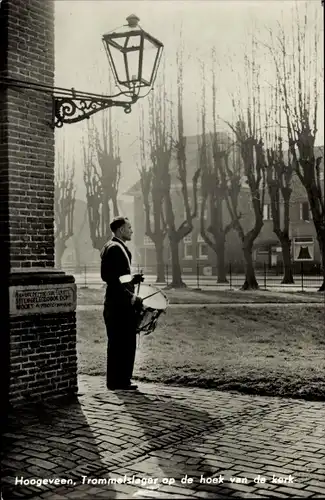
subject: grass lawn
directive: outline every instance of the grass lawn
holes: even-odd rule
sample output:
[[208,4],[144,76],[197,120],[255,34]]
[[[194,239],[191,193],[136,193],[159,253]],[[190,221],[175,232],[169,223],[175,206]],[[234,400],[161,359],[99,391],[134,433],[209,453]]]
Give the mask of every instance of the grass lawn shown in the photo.
[[[160,382],[238,391],[255,394],[304,398],[309,399],[325,399],[325,344],[324,307],[320,305],[312,308],[282,307],[275,308],[260,307],[255,309],[251,307],[233,308],[221,307],[217,309],[209,308],[170,308],[161,319],[155,332],[148,336],[142,336],[138,347],[134,375],[139,380]],[[79,372],[90,375],[104,375],[106,370],[106,334],[101,312],[91,311],[77,311]]]
[[[232,290],[216,290],[198,291],[191,289],[185,289],[177,290],[163,290],[171,303],[197,303],[201,304],[208,303],[231,303],[235,302],[258,303],[273,302],[271,303],[313,302],[324,303],[324,294],[315,292],[281,292],[269,290],[250,291]],[[95,289],[90,288],[84,289],[78,287],[78,305],[95,305],[102,304],[104,300],[105,288]]]

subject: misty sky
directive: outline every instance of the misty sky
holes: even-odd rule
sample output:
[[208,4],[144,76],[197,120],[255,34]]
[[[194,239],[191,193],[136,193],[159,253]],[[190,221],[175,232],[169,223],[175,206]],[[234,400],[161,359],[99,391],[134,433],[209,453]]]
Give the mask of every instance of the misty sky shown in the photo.
[[[269,43],[268,27],[275,31],[280,21],[290,32],[292,28],[292,9],[297,4],[290,0],[254,0],[211,0],[207,1],[185,0],[144,0],[138,1],[108,0],[55,0],[56,85],[97,93],[109,93],[109,68],[101,37],[105,33],[123,25],[127,16],[134,12],[140,19],[140,26],[164,43],[165,74],[170,100],[176,103],[175,88],[175,68],[176,50],[180,42],[181,29],[184,49],[184,118],[186,135],[197,134],[197,110],[201,103],[202,61],[206,66],[206,88],[208,109],[211,90],[211,49],[215,46],[217,55],[218,113],[224,120],[233,120],[234,116],[230,96],[239,90],[244,108],[246,99],[243,59],[246,51],[250,51],[249,39],[252,32],[261,42],[256,59],[261,66],[261,87],[267,89],[274,76],[273,66],[269,63],[263,43]],[[139,162],[138,125],[140,107],[136,103],[130,115],[125,115],[122,109],[114,109],[114,122],[119,130],[123,177],[121,186],[124,190],[138,179],[136,164]],[[57,148],[65,140],[68,160],[73,153],[76,159],[76,180],[78,184],[77,196],[84,197],[82,174],[82,159],[80,142],[86,131],[85,121],[78,124],[66,125],[56,132]],[[323,86],[322,75],[323,53],[318,64],[320,95],[317,144],[324,144]],[[316,17],[317,29],[320,34],[320,46],[323,46],[323,11],[320,0],[309,0],[309,9]],[[297,7],[301,15],[305,9],[305,1],[298,0]],[[308,36],[314,36],[314,17],[308,28]],[[228,129],[221,119],[218,127]],[[96,122],[100,125],[100,112],[96,115]],[[206,119],[211,127],[211,111]],[[141,102],[146,109],[147,99]]]

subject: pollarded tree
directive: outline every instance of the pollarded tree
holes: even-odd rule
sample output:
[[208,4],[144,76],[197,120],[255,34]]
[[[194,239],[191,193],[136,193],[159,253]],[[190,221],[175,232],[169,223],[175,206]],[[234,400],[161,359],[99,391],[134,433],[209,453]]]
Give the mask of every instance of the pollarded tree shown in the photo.
[[86,225],[88,217],[87,206],[83,208],[83,213],[81,218],[81,222],[76,220],[75,222],[74,233],[72,239],[75,256],[75,265],[76,273],[80,273],[82,269],[82,265],[81,252],[83,243],[82,238],[83,231]]
[[74,210],[75,206],[75,184],[74,180],[75,170],[75,166],[74,159],[71,163],[66,159],[65,144],[63,141],[61,150],[57,155],[57,160],[55,174],[55,189],[54,202],[55,224],[55,229],[54,233],[55,239],[55,259],[57,267],[61,267],[63,255],[67,247],[66,243],[73,235]]
[[[172,281],[170,287],[177,288],[181,288],[186,286],[182,279],[181,269],[179,255],[179,244],[193,229],[193,221],[197,214],[197,198],[198,182],[200,174],[200,167],[194,173],[191,186],[188,185],[187,174],[186,139],[184,132],[183,105],[183,89],[184,85],[183,76],[183,53],[181,47],[177,53],[177,138],[174,142],[174,150],[176,151],[177,175],[177,184],[175,187],[180,189],[185,213],[184,219],[177,228],[173,203],[173,195],[170,170],[166,168],[163,169],[162,182],[163,183],[165,216],[167,227],[167,231],[171,253],[172,267]],[[192,196],[193,204],[190,203],[190,189]]]
[[111,235],[110,227],[111,215],[115,216],[119,215],[118,205],[117,201],[119,185],[121,174],[121,161],[119,153],[118,134],[114,136],[113,134],[111,109],[108,109],[108,116],[102,113],[101,130],[98,128],[93,119],[88,129],[88,144],[83,143],[84,161],[84,181],[86,189],[86,194],[90,232],[92,243],[94,248],[100,251]]
[[[154,107],[152,95],[149,97],[150,119],[150,138],[149,142],[150,158],[153,158],[149,168],[148,164],[145,131],[144,130],[144,116],[142,111],[139,127],[140,131],[140,149],[141,167],[139,168],[140,178],[145,214],[145,222],[146,228],[145,233],[153,242],[155,246],[157,269],[157,283],[165,282],[164,245],[167,230],[163,210],[163,203],[164,195],[162,181],[162,174],[163,170],[160,165],[156,160],[155,154],[158,146],[161,155],[165,154],[170,155],[169,150],[171,146],[170,142],[160,127],[156,127],[154,121]],[[159,112],[164,112],[165,116],[160,117],[161,120],[166,120],[166,109],[159,108]]]
[[[253,42],[252,58],[245,57],[245,73],[247,88],[248,100],[246,104],[246,109],[242,110],[240,102],[233,100],[233,104],[237,119],[236,125],[229,124],[235,135],[235,138],[239,148],[243,166],[243,172],[247,180],[248,190],[254,216],[253,226],[248,230],[245,229],[238,212],[238,208],[234,206],[233,198],[227,190],[227,205],[233,221],[235,230],[236,230],[241,240],[245,264],[245,281],[242,288],[243,290],[259,288],[254,269],[252,251],[253,253],[253,245],[263,226],[263,211],[265,195],[266,173],[266,166],[264,145],[261,134],[262,130],[261,113],[261,91],[259,79],[259,68],[256,62],[256,42]],[[232,178],[233,173],[227,164],[226,169],[228,178]]]
[[[289,146],[295,172],[305,189],[307,195],[319,245],[323,272],[323,281],[320,291],[325,291],[325,209],[324,188],[321,169],[322,156],[318,156],[315,144],[317,133],[319,107],[321,102],[321,96],[319,86],[322,79],[319,73],[318,61],[323,59],[322,50],[323,44],[319,45],[319,35],[322,31],[320,15],[315,4],[306,4],[306,9],[301,19],[297,5],[293,23],[292,35],[289,36],[283,26],[279,26],[279,32],[275,38],[271,32],[271,42],[270,51],[273,58],[278,86],[282,99]],[[315,19],[311,18],[310,9],[314,9]]]
[[[200,210],[200,229],[201,235],[205,243],[215,252],[217,260],[217,277],[218,283],[227,283],[225,260],[225,246],[227,234],[234,226],[234,222],[231,218],[229,223],[225,223],[225,215],[227,211],[226,202],[226,190],[232,190],[236,195],[234,199],[238,200],[238,195],[240,187],[240,175],[234,176],[225,183],[225,177],[221,171],[224,167],[224,157],[229,158],[232,152],[232,145],[229,137],[223,137],[226,135],[217,132],[216,104],[216,79],[214,63],[215,63],[215,52],[213,49],[212,54],[213,63],[212,72],[212,98],[213,130],[208,137],[206,129],[206,109],[204,67],[203,68],[202,105],[202,133],[199,145],[199,163],[201,170],[201,190],[202,200]],[[210,224],[206,228],[206,214],[208,211],[210,218]],[[238,168],[238,164],[234,162],[231,169]]]
[[[181,50],[177,52],[177,64],[178,72],[177,77],[178,91],[177,114],[177,131],[176,135],[173,126],[173,115],[166,91],[165,79],[161,84],[156,86],[154,96],[150,102],[150,152],[152,168],[156,175],[158,199],[156,197],[157,207],[163,201],[163,212],[162,217],[167,228],[167,234],[171,252],[172,268],[172,280],[170,287],[181,288],[186,286],[182,279],[179,252],[179,244],[184,237],[193,231],[193,220],[197,214],[197,187],[200,170],[195,171],[192,181],[192,186],[188,185],[187,176],[186,147],[186,139],[184,135],[183,114],[183,67]],[[178,192],[180,194],[185,212],[184,220],[178,225],[177,220],[180,207],[176,205]],[[176,153],[176,167],[171,168],[173,153]],[[190,194],[193,199],[193,208],[191,211]]]
[[267,145],[266,150],[266,178],[271,210],[273,226],[273,230],[280,242],[282,251],[284,269],[283,284],[294,284],[292,265],[291,250],[291,243],[289,231],[290,221],[290,203],[292,191],[292,185],[293,167],[291,155],[285,154],[281,132],[281,124],[282,106],[278,99],[278,89],[276,85],[273,107],[275,115],[275,125],[268,124],[268,117],[266,117],[266,127],[265,136]]
[[[245,281],[242,288],[243,290],[259,288],[255,274],[252,255],[253,245],[263,226],[263,212],[265,193],[265,157],[262,140],[257,134],[252,125],[251,114],[249,109],[247,125],[240,115],[241,120],[237,122],[235,129],[234,127],[236,138],[239,144],[241,156],[243,163],[244,174],[247,180],[247,184],[249,188],[250,200],[253,209],[254,219],[253,226],[250,230],[246,231],[240,220],[241,216],[236,207],[227,205],[232,216],[234,226],[241,240],[245,264]],[[227,165],[228,178],[232,179],[232,173],[229,178],[229,166]],[[227,200],[233,200],[228,191]],[[229,163],[227,158],[226,163]]]

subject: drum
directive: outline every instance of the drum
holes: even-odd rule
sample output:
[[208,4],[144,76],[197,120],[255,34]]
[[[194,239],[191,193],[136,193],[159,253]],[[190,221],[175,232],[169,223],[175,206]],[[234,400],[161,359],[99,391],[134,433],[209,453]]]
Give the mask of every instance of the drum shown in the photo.
[[141,332],[145,335],[152,333],[156,328],[158,319],[161,314],[166,311],[168,304],[168,300],[165,294],[158,288],[152,285],[144,284],[142,283],[136,286],[136,295],[142,299],[142,306],[141,311],[138,312],[137,333]]

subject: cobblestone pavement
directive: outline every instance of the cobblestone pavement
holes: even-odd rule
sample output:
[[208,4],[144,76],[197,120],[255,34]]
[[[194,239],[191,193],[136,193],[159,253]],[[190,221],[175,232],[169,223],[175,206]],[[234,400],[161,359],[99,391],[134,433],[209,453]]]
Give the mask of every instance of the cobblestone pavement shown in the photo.
[[65,406],[49,406],[32,413],[25,410],[16,416],[5,436],[6,454],[2,461],[3,485],[2,490],[3,500],[22,498],[61,500],[67,499],[170,498],[190,499],[209,498],[320,498],[325,496],[325,411],[323,403],[242,395],[202,389],[171,387],[154,384],[139,384],[139,392],[107,392],[104,378],[81,376],[79,385],[80,393],[78,402]]

